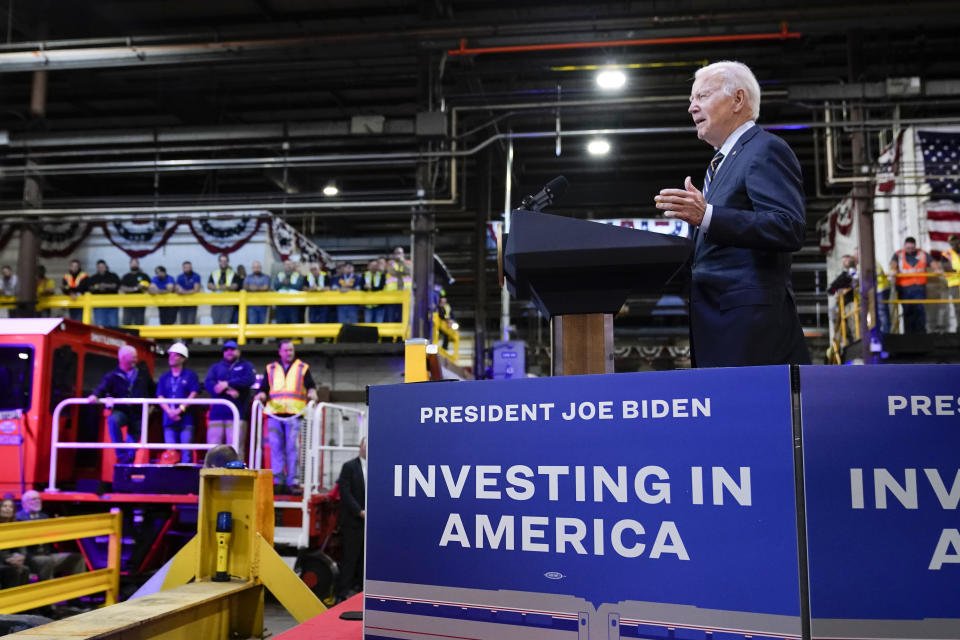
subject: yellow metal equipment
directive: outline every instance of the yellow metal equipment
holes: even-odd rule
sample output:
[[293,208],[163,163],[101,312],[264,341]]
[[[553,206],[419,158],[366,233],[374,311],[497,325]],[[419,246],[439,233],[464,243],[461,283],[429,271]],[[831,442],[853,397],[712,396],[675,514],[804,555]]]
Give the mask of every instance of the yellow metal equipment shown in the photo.
[[0,525],[0,549],[41,544],[99,536],[108,536],[108,564],[106,568],[17,587],[0,590],[0,614],[16,613],[94,593],[105,592],[106,604],[111,605],[117,602],[119,582],[121,515],[117,509],[108,514],[102,514],[6,523]]
[[[267,587],[298,621],[302,622],[323,612],[326,608],[283,561],[272,547],[274,515],[271,471],[261,470],[204,469],[201,473],[200,503],[197,535],[172,560],[160,592],[21,632],[15,637],[50,640],[68,637],[72,639],[83,638],[217,640],[263,637],[263,587]],[[217,569],[217,517],[220,512],[231,512],[232,529],[227,567],[229,582],[212,581]]]

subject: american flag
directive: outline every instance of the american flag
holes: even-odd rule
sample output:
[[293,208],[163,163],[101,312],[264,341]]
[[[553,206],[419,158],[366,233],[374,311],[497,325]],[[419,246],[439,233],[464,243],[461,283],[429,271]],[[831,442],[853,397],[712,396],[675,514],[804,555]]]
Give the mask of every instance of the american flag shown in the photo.
[[949,249],[948,238],[955,234],[960,235],[960,153],[960,132],[948,131],[927,131],[921,130],[916,133],[923,159],[922,173],[930,190],[929,200],[925,202],[924,209],[929,237],[928,248],[933,251],[943,252]]

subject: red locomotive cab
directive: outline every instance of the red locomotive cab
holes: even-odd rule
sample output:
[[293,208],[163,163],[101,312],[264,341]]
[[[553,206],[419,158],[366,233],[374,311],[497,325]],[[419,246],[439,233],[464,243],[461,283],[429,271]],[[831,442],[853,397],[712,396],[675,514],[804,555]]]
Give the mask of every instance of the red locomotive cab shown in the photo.
[[[53,410],[63,399],[88,396],[106,373],[117,366],[117,350],[127,344],[137,349],[139,359],[153,373],[156,348],[153,342],[116,330],[99,328],[60,318],[24,318],[20,319],[0,319],[0,494],[12,493],[18,495],[28,489],[45,487],[48,482]],[[102,441],[102,405],[66,407],[61,414],[59,429],[60,441]],[[99,481],[104,462],[101,451],[61,449],[58,455],[57,476],[67,484],[86,478]]]

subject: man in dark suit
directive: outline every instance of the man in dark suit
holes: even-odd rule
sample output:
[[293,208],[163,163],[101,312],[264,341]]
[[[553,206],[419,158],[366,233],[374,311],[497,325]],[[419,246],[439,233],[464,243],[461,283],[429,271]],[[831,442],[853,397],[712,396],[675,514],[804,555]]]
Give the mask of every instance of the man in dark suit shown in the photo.
[[362,568],[365,514],[365,490],[367,469],[366,452],[366,437],[359,444],[359,456],[345,463],[342,468],[338,483],[341,503],[339,514],[339,524],[341,532],[342,554],[339,581],[337,588],[337,600],[342,601],[362,588]]
[[694,248],[690,297],[691,343],[694,366],[705,367],[810,363],[810,358],[799,321],[791,281],[791,254],[802,247],[805,229],[805,207],[800,166],[790,147],[781,139],[759,128],[754,122],[759,115],[760,87],[749,68],[741,63],[725,61],[709,65],[696,72],[689,107],[699,138],[718,149],[706,172],[702,193],[687,176],[683,189],[663,189],[655,199],[657,207],[665,211],[665,216],[684,220],[694,228]]

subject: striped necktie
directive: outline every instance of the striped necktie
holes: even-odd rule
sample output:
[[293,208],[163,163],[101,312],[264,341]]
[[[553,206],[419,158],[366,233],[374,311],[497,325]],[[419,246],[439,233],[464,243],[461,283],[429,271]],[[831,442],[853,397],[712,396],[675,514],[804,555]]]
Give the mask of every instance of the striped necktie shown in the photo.
[[724,157],[722,152],[718,151],[712,159],[707,169],[704,181],[703,193],[705,197],[710,185]]

